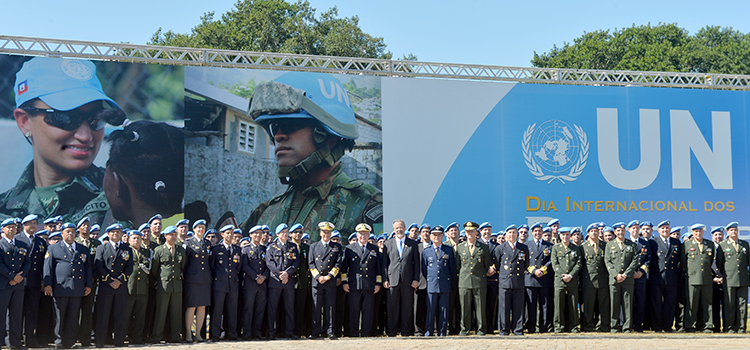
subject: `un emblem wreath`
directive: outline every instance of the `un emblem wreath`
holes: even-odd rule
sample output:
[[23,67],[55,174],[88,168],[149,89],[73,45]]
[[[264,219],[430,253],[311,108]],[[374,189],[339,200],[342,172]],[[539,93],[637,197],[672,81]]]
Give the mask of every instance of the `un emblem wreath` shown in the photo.
[[586,133],[579,126],[574,124],[573,127],[579,142],[580,151],[576,161],[567,174],[559,175],[554,175],[545,173],[544,169],[537,163],[531,149],[531,142],[537,124],[535,123],[528,127],[524,133],[522,144],[522,148],[526,166],[534,177],[540,181],[547,181],[548,184],[555,180],[560,180],[563,184],[567,181],[575,181],[587,164],[589,145]]

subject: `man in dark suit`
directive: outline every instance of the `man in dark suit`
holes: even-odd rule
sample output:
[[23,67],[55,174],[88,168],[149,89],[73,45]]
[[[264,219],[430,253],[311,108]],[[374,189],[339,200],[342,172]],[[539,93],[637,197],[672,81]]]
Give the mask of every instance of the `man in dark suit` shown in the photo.
[[678,239],[670,237],[671,226],[669,220],[659,222],[657,228],[659,235],[651,238],[652,255],[649,278],[650,298],[650,305],[655,316],[652,324],[654,332],[672,332],[672,326],[674,318],[678,292],[681,267],[682,244]]
[[307,262],[312,279],[312,298],[313,302],[312,323],[312,331],[311,338],[315,339],[321,336],[323,326],[330,340],[337,339],[334,331],[335,317],[336,287],[336,279],[341,269],[344,252],[340,244],[330,242],[332,231],[335,227],[332,223],[324,221],[318,224],[321,240],[312,244],[309,251],[309,257]]
[[[211,336],[212,341],[219,341],[222,329],[220,325],[225,325],[225,340],[237,340],[237,307],[239,295],[239,275],[241,255],[241,248],[233,243],[234,237],[234,226],[230,224],[221,228],[220,232],[224,241],[212,247],[209,262],[212,274],[212,289],[213,299],[211,321],[212,319]],[[222,322],[225,317],[227,322]]]
[[437,225],[430,230],[430,237],[432,245],[423,249],[421,264],[422,273],[425,277],[427,284],[428,304],[426,321],[425,336],[435,335],[440,336],[447,336],[448,316],[449,301],[452,283],[455,273],[455,257],[453,247],[442,244],[444,234],[444,230],[441,225]]
[[75,242],[76,226],[71,223],[64,223],[62,227],[62,241],[56,244],[50,245],[45,256],[44,269],[44,294],[54,297],[54,302],[57,322],[55,326],[55,344],[57,348],[70,348],[74,347],[79,320],[79,310],[81,298],[91,293],[93,284],[92,271],[92,265],[89,248]]
[[266,262],[267,266],[270,271],[270,276],[268,288],[269,298],[267,313],[269,339],[275,339],[277,332],[276,318],[280,298],[284,299],[285,325],[284,336],[294,339],[300,339],[293,333],[294,327],[294,307],[296,276],[299,264],[300,264],[299,253],[295,244],[289,241],[289,236],[288,225],[281,223],[276,228],[276,235],[278,239],[269,243],[266,253]]
[[[524,319],[524,302],[525,298],[524,288],[525,284],[524,273],[528,268],[529,260],[529,250],[525,244],[517,242],[518,236],[516,225],[509,225],[505,231],[505,242],[497,246],[493,253],[493,264],[498,272],[499,287],[498,296],[498,330],[500,335],[509,335],[511,331],[516,335],[523,335]],[[512,319],[515,324],[510,324]]]
[[[498,291],[498,275],[494,265],[491,265],[487,273],[487,288],[485,308],[485,313],[487,334],[493,334],[497,326],[497,313]],[[487,244],[491,255],[492,255],[497,245],[496,236],[493,237],[492,226],[491,222],[483,222],[479,227],[478,231],[481,233],[480,241]]]
[[46,344],[46,335],[43,335],[44,331],[38,324],[40,313],[48,312],[49,310],[39,307],[42,302],[42,295],[41,291],[44,259],[48,245],[45,239],[34,234],[37,226],[37,215],[29,215],[23,219],[24,232],[19,235],[21,238],[30,242],[28,255],[30,260],[30,267],[28,275],[26,279],[24,290],[24,327],[27,347],[39,347],[41,343]]
[[414,334],[414,294],[419,285],[420,266],[418,243],[406,237],[405,230],[405,222],[399,219],[393,222],[394,238],[386,241],[383,258],[384,264],[383,285],[387,290],[387,335],[394,338],[400,330],[401,336],[410,336]]
[[127,279],[133,272],[133,254],[128,244],[122,244],[121,240],[123,233],[121,224],[112,224],[106,228],[105,232],[109,238],[109,242],[98,247],[94,264],[94,274],[100,282],[96,302],[97,323],[96,328],[96,347],[103,347],[109,336],[109,327],[110,315],[114,315],[112,327],[114,334],[114,344],[116,348],[124,345],[126,331],[125,327],[126,318],[122,317],[126,310],[128,297]]
[[[553,277],[554,273],[551,264],[551,256],[552,244],[542,239],[543,228],[541,223],[537,222],[530,227],[533,239],[526,243],[529,250],[529,265],[525,273],[525,282],[527,319],[525,328],[528,332],[533,333],[537,331],[544,333],[548,331],[551,321]],[[537,313],[539,313],[539,318],[537,324]]]
[[0,319],[0,339],[4,340],[6,336],[6,314],[9,324],[9,343],[11,349],[26,349],[22,344],[22,327],[23,307],[24,287],[30,269],[29,246],[21,240],[15,239],[17,228],[14,217],[3,221],[0,225],[2,229],[2,239],[0,239],[0,283],[0,311],[2,311]]
[[241,268],[243,275],[243,280],[242,289],[244,300],[242,329],[243,327],[243,339],[248,340],[261,338],[261,328],[266,309],[267,291],[269,271],[266,265],[265,257],[266,247],[260,243],[263,231],[260,225],[256,225],[250,229],[249,233],[251,238],[251,243],[242,249],[242,264]]
[[638,332],[643,332],[644,321],[646,313],[646,298],[648,274],[651,256],[650,243],[645,239],[640,236],[640,224],[636,219],[628,223],[627,229],[630,235],[630,240],[636,243],[637,262],[634,277],[633,310],[633,315],[632,330]]
[[356,226],[356,242],[346,247],[342,264],[342,280],[344,291],[349,293],[350,317],[350,337],[369,337],[372,329],[374,305],[374,294],[380,290],[382,281],[381,268],[381,261],[377,246],[368,242],[369,236],[372,229],[368,224],[362,223]]
[[290,241],[296,245],[299,253],[299,267],[297,273],[297,279],[295,284],[294,333],[297,336],[309,336],[311,332],[311,319],[309,316],[312,312],[312,297],[311,276],[308,265],[308,257],[310,248],[309,244],[302,242],[302,237],[304,228],[302,224],[294,224],[289,228]]
[[421,271],[421,260],[424,248],[429,247],[431,244],[429,231],[431,227],[427,224],[423,224],[420,228],[419,233],[419,238],[417,242],[417,248],[419,255],[419,266],[418,268],[420,276],[419,280],[418,287],[415,291],[414,314],[415,334],[418,336],[423,336],[425,332],[426,328],[427,298],[427,283],[425,277]]

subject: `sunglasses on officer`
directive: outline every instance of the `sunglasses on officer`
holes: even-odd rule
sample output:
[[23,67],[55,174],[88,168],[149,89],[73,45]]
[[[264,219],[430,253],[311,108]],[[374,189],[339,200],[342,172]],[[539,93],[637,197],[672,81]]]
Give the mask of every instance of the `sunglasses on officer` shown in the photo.
[[67,111],[62,111],[51,108],[22,107],[21,109],[32,115],[44,115],[43,119],[46,124],[67,131],[72,131],[78,129],[85,121],[91,130],[95,131],[103,129],[107,123],[114,125],[120,125],[125,119],[125,114],[120,108],[105,108],[101,106],[97,106],[90,110],[86,111],[82,111],[78,109]]
[[275,138],[278,133],[282,133],[286,135],[290,135],[297,131],[302,129],[308,126],[313,126],[314,122],[310,119],[298,118],[291,118],[287,119],[278,119],[270,122],[268,126],[269,132],[272,138]]

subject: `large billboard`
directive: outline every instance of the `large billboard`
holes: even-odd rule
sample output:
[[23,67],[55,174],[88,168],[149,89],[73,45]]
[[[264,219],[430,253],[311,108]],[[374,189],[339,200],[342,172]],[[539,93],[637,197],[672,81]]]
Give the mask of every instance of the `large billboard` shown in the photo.
[[[507,225],[561,219],[563,226],[585,226],[592,222],[611,223],[636,219],[656,222],[669,219],[673,226],[685,226],[700,222],[712,227],[747,218],[750,211],[750,190],[748,156],[748,93],[741,91],[727,91],[633,87],[574,86],[404,79],[383,79],[383,119],[385,220],[399,217],[409,221],[443,224],[453,221],[492,221],[498,231]],[[740,235],[750,237],[750,227],[743,227]]]

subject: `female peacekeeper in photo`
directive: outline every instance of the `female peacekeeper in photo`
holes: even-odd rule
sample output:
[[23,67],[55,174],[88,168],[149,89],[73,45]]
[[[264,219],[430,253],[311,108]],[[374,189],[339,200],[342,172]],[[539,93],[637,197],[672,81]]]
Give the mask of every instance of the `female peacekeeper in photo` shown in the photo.
[[184,192],[184,132],[179,128],[166,123],[141,120],[130,123],[122,129],[113,131],[107,139],[111,146],[103,181],[103,187],[114,218],[121,221],[127,221],[135,225],[147,222],[156,214],[160,214],[164,217],[169,217],[182,212],[182,203]]
[[105,124],[120,125],[125,119],[125,114],[113,100],[105,95],[96,74],[96,67],[90,61],[42,57],[36,57],[24,63],[22,68],[17,72],[14,87],[16,109],[12,112],[19,128],[33,149],[33,159],[23,172],[16,185],[0,196],[0,218],[11,217],[23,217],[33,213],[44,218],[61,215],[66,222],[76,222],[87,215],[93,223],[102,224],[109,208],[101,186],[105,170],[92,164],[103,141]]

